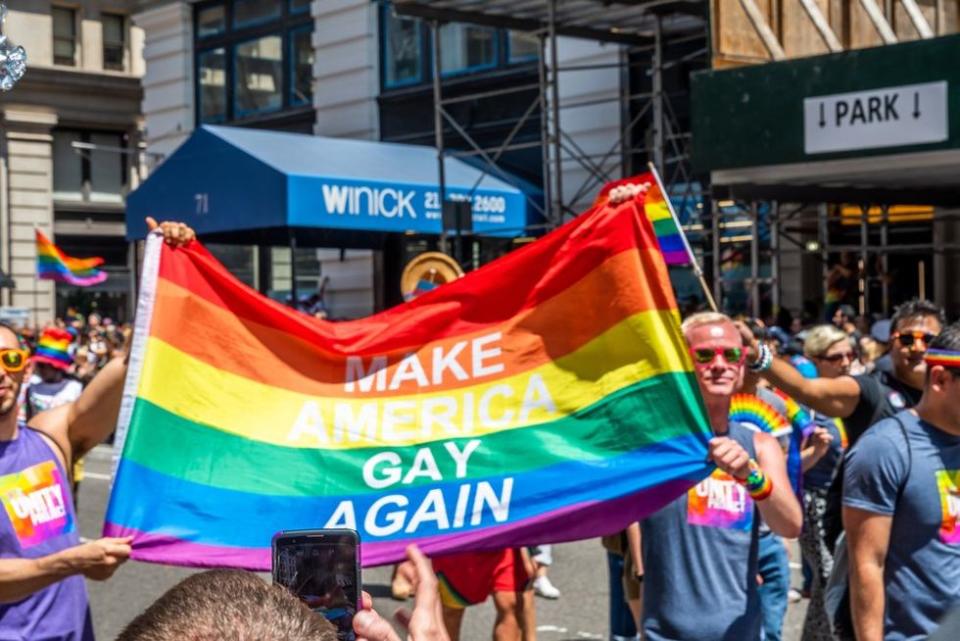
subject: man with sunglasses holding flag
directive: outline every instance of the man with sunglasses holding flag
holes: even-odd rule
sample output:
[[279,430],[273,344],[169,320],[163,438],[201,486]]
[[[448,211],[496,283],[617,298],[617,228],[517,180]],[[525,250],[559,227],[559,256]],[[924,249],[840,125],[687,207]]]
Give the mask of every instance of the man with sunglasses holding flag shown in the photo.
[[729,419],[731,397],[743,386],[745,349],[737,327],[727,316],[710,311],[689,316],[681,326],[695,365],[695,373],[714,435],[709,444],[709,457],[718,466],[707,479],[641,522],[644,573],[643,638],[649,641],[692,641],[728,639],[758,640],[763,621],[757,580],[760,516],[773,532],[790,539],[799,535],[803,516],[787,475],[783,453],[778,442],[769,434],[757,432]]
[[[90,641],[94,639],[84,579],[105,580],[130,556],[130,538],[103,538],[81,544],[72,494],[69,470],[73,462],[108,437],[115,427],[126,370],[124,359],[115,359],[100,372],[74,402],[37,414],[26,423],[20,421],[18,401],[29,356],[15,328],[0,324],[0,501],[4,505],[0,519],[0,639],[43,639],[49,641]],[[192,229],[174,222],[160,225],[148,218],[149,228],[159,228],[171,245],[185,244],[194,238]]]

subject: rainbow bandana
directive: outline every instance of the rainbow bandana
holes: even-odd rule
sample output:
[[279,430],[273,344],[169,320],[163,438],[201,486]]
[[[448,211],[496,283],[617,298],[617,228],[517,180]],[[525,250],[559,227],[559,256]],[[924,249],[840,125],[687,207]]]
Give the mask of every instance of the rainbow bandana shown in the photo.
[[270,538],[279,530],[346,527],[359,530],[367,567],[399,561],[413,541],[430,555],[585,539],[620,530],[678,497],[710,473],[707,447],[711,432],[684,339],[667,270],[653,228],[636,198],[615,207],[599,206],[548,235],[450,283],[370,318],[338,323],[312,319],[268,299],[238,281],[197,242],[174,250],[153,234],[147,242],[134,339],[117,436],[121,450],[104,529],[108,536],[132,536],[135,559],[169,564],[270,569]]
[[40,363],[45,363],[64,371],[68,370],[73,364],[73,359],[69,353],[69,346],[73,339],[72,335],[65,330],[54,327],[47,327],[42,333],[37,345],[33,360]]
[[924,360],[928,367],[932,367],[938,365],[947,368],[960,369],[960,352],[940,349],[927,349],[924,356]]

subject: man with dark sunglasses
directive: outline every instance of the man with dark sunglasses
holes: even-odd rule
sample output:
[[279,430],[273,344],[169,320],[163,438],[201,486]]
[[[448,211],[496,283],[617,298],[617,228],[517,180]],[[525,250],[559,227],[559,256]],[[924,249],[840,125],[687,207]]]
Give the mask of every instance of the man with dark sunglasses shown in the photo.
[[[93,633],[84,579],[107,580],[129,556],[131,539],[107,537],[81,544],[71,489],[70,469],[73,462],[109,436],[116,424],[126,370],[124,359],[114,359],[95,377],[76,401],[39,413],[26,423],[20,422],[18,400],[29,355],[14,327],[0,324],[0,501],[3,505],[0,516],[0,639],[42,639],[50,641],[92,641]],[[160,225],[148,218],[150,229],[159,228],[171,245],[187,244],[193,237],[193,231],[181,224],[167,223]]]
[[643,638],[649,641],[698,641],[706,639],[759,639],[762,615],[757,579],[760,516],[773,532],[792,539],[799,534],[802,523],[801,510],[787,476],[784,457],[779,443],[769,434],[754,432],[744,425],[729,421],[730,400],[743,384],[745,353],[737,327],[727,316],[711,312],[692,315],[681,326],[694,361],[696,376],[715,437],[709,443],[709,456],[718,468],[700,484],[641,522],[644,575],[644,593],[642,619]]
[[850,559],[850,592],[854,627],[858,641],[896,641],[927,638],[953,606],[960,603],[960,402],[960,325],[953,324],[932,340],[925,355],[927,369],[922,397],[914,410],[905,410],[874,425],[848,454],[845,466],[843,517]]
[[[769,358],[768,365],[761,373],[769,382],[820,414],[843,419],[851,446],[874,423],[915,405],[920,399],[926,368],[923,358],[929,341],[938,335],[945,322],[943,310],[930,301],[914,299],[899,306],[891,322],[891,348],[892,372],[877,372],[872,375],[842,376],[835,378],[805,378],[787,362]],[[760,362],[762,355],[759,346],[745,327],[740,331],[751,344],[751,357],[754,364]]]

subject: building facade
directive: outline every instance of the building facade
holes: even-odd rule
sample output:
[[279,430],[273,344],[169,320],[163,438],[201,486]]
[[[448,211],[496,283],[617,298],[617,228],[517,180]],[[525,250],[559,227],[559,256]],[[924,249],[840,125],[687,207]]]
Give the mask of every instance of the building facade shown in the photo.
[[[131,20],[134,2],[125,0],[58,2],[46,0],[9,0],[5,33],[15,43],[25,47],[28,58],[27,72],[11,92],[0,94],[0,268],[14,279],[16,288],[2,290],[2,306],[29,309],[36,322],[45,323],[71,306],[99,311],[122,321],[132,316],[130,255],[124,237],[124,198],[138,183],[142,169],[142,117],[143,33]],[[81,289],[36,280],[35,228],[43,231],[71,256],[104,256],[109,278],[102,285]]]
[[[227,124],[340,137],[431,145],[435,143],[430,27],[425,21],[396,15],[390,3],[363,0],[204,0],[195,2],[157,1],[139,2],[134,24],[144,30],[146,71],[143,81],[147,151],[158,160],[168,155],[201,124]],[[415,253],[437,247],[437,238],[397,238],[381,251],[304,248],[214,248],[242,278],[280,299],[290,290],[290,261],[296,259],[297,292],[310,293],[326,282],[325,300],[333,318],[361,317],[399,301],[399,267]],[[563,75],[559,85],[560,101],[572,105],[564,114],[564,129],[585,153],[611,157],[605,171],[619,178],[622,158],[617,146],[622,133],[624,76],[618,66],[627,57],[623,47],[580,40],[560,39],[558,60],[583,67]],[[448,23],[440,28],[443,55],[440,74],[445,97],[537,82],[539,48],[527,35],[493,27]],[[516,95],[499,98],[465,100],[455,111],[467,134],[484,145],[496,146],[519,121]],[[527,141],[527,150],[506,152],[501,159],[510,173],[535,186],[542,180],[539,114],[517,132],[514,141]],[[568,157],[562,162],[567,195],[572,200],[589,170]],[[469,260],[478,264],[510,248],[508,243],[477,243]],[[464,149],[466,144],[452,127],[445,131],[451,150]],[[575,206],[585,210],[596,194],[596,188],[582,192]]]

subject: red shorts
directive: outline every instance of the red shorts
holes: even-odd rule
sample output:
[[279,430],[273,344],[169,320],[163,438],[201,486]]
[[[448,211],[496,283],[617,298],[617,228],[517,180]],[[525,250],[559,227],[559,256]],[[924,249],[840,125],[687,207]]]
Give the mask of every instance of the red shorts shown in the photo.
[[515,549],[507,549],[502,551],[488,552],[463,553],[434,558],[432,562],[438,578],[441,598],[444,605],[453,608],[462,608],[481,603],[493,592],[520,592],[524,590],[529,579],[520,551]]

